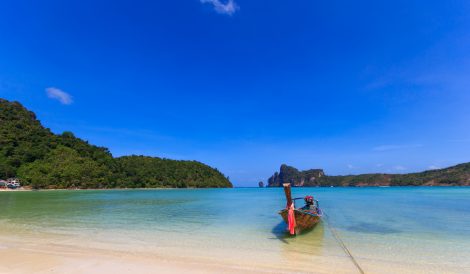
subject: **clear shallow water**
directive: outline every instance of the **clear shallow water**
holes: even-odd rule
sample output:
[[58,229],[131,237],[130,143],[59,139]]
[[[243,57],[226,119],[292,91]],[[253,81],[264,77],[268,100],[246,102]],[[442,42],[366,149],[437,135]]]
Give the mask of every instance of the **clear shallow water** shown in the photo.
[[[333,237],[325,221],[312,231],[293,238],[285,234],[285,227],[277,211],[286,205],[282,189],[241,188],[237,189],[145,190],[6,192],[0,193],[0,230],[39,234],[43,233],[61,235],[64,242],[70,239],[92,240],[96,243],[122,245],[127,249],[146,251],[171,252],[185,256],[203,256],[228,260],[243,260],[247,265],[290,264],[301,269],[315,267],[322,260],[339,262],[343,271],[349,269],[354,274],[355,268]],[[470,188],[424,188],[383,188],[293,188],[293,196],[314,195],[328,216],[329,225],[333,227],[364,269],[374,271],[376,265],[400,265],[428,272],[470,272]]]

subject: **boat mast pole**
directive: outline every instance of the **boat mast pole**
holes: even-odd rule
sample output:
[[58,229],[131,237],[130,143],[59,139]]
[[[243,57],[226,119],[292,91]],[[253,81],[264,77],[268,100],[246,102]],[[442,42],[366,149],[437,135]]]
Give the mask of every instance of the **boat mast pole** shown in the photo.
[[287,208],[290,208],[291,205],[293,201],[292,202],[291,191],[291,187],[290,183],[287,183],[283,184],[285,194],[287,202]]
[[288,216],[287,217],[288,229],[291,235],[295,235],[296,233],[296,222],[294,210],[295,206],[292,199],[291,194],[291,187],[289,183],[285,184],[283,184],[284,189],[287,202],[287,206],[286,207]]

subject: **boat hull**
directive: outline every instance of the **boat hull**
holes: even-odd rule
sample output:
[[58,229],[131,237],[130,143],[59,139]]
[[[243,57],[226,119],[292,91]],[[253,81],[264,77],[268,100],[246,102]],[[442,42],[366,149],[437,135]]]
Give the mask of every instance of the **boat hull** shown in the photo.
[[[321,221],[321,215],[320,215],[297,209],[295,209],[294,212],[296,222],[296,226],[295,228],[296,234],[297,234],[304,230],[312,229],[315,225]],[[285,222],[288,223],[288,209],[284,209],[279,212]]]

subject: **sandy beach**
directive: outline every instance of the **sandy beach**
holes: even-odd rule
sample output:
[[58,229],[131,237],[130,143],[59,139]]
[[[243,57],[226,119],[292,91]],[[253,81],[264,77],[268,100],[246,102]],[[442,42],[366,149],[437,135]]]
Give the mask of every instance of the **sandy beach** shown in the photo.
[[255,272],[248,269],[243,269],[212,264],[204,264],[189,260],[170,260],[146,254],[140,254],[90,248],[80,248],[69,246],[49,244],[43,245],[39,245],[31,243],[23,243],[21,244],[9,242],[0,246],[0,255],[5,262],[0,267],[0,273],[222,273]]
[[[0,256],[3,262],[0,266],[0,273],[77,273],[111,273],[115,274],[126,273],[321,273],[361,273],[346,256],[309,256],[309,264],[305,264],[293,258],[292,263],[280,263],[262,256],[256,263],[242,259],[248,256],[257,256],[249,251],[245,254],[234,254],[232,250],[225,250],[228,259],[223,259],[223,256],[206,256],[212,252],[204,253],[203,249],[185,250],[172,249],[165,252],[161,250],[147,251],[126,250],[121,246],[114,246],[97,244],[92,241],[87,242],[82,240],[72,239],[45,237],[19,235],[15,236],[0,237]],[[441,264],[427,264],[424,268],[422,263],[414,264],[356,258],[363,269],[365,273],[467,273],[470,269],[462,267],[454,267]],[[258,254],[264,256],[267,254]]]
[[23,188],[12,189],[8,188],[0,188],[0,192],[10,192],[25,191],[33,191],[33,190],[29,188],[25,188],[21,187]]
[[277,264],[270,265],[266,260],[260,259],[258,264],[233,260],[237,255],[233,256],[227,260],[215,257],[205,257],[195,249],[192,256],[181,250],[181,255],[174,254],[175,249],[163,254],[157,250],[153,252],[131,251],[118,250],[108,246],[108,248],[99,247],[91,242],[76,244],[71,243],[70,239],[65,243],[61,243],[59,238],[53,239],[49,237],[37,238],[21,236],[0,237],[0,256],[4,262],[0,266],[0,273],[110,273],[237,273],[333,273],[357,273],[351,266],[350,262],[344,257],[334,258],[318,258],[314,269],[308,269],[312,266],[286,264],[283,268]]

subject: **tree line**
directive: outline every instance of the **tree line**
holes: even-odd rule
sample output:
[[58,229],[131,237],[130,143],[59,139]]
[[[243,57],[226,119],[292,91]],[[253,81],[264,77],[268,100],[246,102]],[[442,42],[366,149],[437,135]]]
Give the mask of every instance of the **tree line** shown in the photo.
[[136,155],[114,158],[108,149],[90,144],[86,141],[76,137],[72,132],[65,132],[61,134],[55,134],[49,129],[42,126],[35,114],[24,107],[18,102],[11,102],[0,98],[0,178],[18,177],[22,180],[24,185],[29,185],[34,188],[136,188],[159,187],[232,187],[230,181],[218,170],[196,161],[183,161]]

